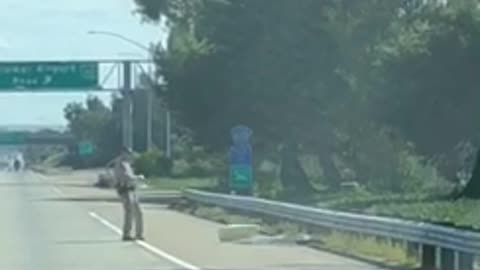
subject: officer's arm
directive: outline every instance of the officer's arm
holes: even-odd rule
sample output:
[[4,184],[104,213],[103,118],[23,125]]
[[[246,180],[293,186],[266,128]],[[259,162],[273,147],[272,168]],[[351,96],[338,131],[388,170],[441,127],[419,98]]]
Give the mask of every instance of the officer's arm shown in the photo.
[[114,164],[119,158],[120,157],[116,157],[110,161],[106,164],[106,168],[111,167],[109,166],[113,166],[111,165]]
[[141,174],[136,175],[134,169],[130,163],[126,163],[125,166],[125,171],[129,178],[129,179],[138,181],[143,180],[146,178]]

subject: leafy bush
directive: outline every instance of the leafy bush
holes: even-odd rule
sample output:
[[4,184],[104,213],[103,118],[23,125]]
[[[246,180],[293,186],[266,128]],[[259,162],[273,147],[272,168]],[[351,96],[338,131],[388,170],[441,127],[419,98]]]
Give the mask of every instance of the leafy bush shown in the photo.
[[258,166],[255,171],[254,179],[255,183],[255,194],[261,197],[272,199],[278,198],[278,197],[282,192],[283,190],[281,182],[278,176],[278,169],[279,171],[278,165],[268,160],[263,160]]
[[183,177],[188,176],[190,169],[190,164],[184,159],[178,159],[173,161],[172,174],[172,176],[177,177]]
[[172,161],[165,156],[161,151],[157,150],[153,150],[142,154],[135,158],[134,165],[135,169],[137,173],[145,175],[146,177],[157,176],[167,176],[171,175],[172,169]]
[[338,210],[359,212],[366,213],[371,213],[371,208],[377,205],[390,204],[417,203],[436,199],[436,197],[425,194],[391,194],[387,193],[379,194],[373,194],[364,189],[361,189],[350,192],[343,192],[331,194],[316,204],[317,206],[330,208]]
[[219,154],[210,152],[203,147],[194,145],[192,141],[187,136],[179,137],[175,150],[175,155],[180,158],[174,160],[172,171],[172,175],[176,177],[202,177],[219,176],[225,174],[226,163],[226,159]]
[[398,162],[397,171],[402,180],[401,183],[400,188],[402,192],[413,193],[442,194],[451,193],[455,187],[454,183],[449,182],[445,178],[441,176],[436,166],[430,161],[418,155],[416,155],[411,147],[406,147],[397,153]]
[[372,258],[380,258],[407,266],[414,266],[416,263],[416,259],[408,254],[404,245],[392,245],[392,243],[388,241],[380,241],[376,238],[372,236],[358,235],[345,232],[334,231],[329,234],[314,235],[324,244],[321,247],[338,251],[346,254],[350,254],[363,257],[366,256]]
[[221,164],[217,158],[212,156],[201,159],[184,159],[184,158],[173,161],[172,176],[177,177],[203,177],[218,176],[223,174],[222,169],[226,166]]
[[416,153],[414,145],[401,139],[394,131],[385,128],[378,131],[377,127],[373,125],[368,129],[359,131],[351,129],[349,133],[344,134],[344,139],[340,146],[342,151],[338,157],[343,163],[341,167],[352,170],[355,180],[372,191],[376,191],[398,193],[421,192],[431,192],[446,191],[442,189],[448,189],[448,182],[440,176],[436,166],[432,162]]
[[445,201],[437,200],[438,201],[421,202],[401,204],[395,203],[384,203],[375,205],[371,210],[372,214],[404,218],[422,221],[445,223],[452,223],[457,226],[470,226],[476,229],[480,229],[480,217],[479,213],[480,205],[480,201],[476,200],[461,200],[455,201],[443,200]]

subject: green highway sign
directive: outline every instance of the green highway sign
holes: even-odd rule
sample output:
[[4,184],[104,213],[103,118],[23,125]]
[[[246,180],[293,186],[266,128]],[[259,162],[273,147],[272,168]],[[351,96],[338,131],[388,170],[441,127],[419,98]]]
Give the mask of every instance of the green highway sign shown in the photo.
[[242,190],[251,188],[253,184],[253,178],[252,167],[249,165],[231,165],[230,168],[230,175],[231,187],[233,188]]
[[85,156],[92,155],[94,152],[94,148],[92,144],[93,143],[87,142],[82,142],[78,144],[78,151],[81,156]]
[[97,62],[0,62],[0,92],[9,90],[22,91],[26,91],[34,89],[65,90],[69,89],[73,90],[81,88],[98,88],[99,67]]
[[0,132],[0,145],[15,145],[24,144],[26,139],[26,134],[22,132]]
[[69,135],[63,135],[65,134],[60,135],[46,134],[35,134],[30,132],[24,131],[10,131],[6,130],[4,131],[0,131],[0,145],[59,145],[63,144],[64,145],[70,144],[73,140],[73,137]]

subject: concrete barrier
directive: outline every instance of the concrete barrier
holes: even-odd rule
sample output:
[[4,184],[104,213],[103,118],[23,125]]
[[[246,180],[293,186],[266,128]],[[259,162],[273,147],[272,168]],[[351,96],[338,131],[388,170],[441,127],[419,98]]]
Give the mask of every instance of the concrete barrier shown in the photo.
[[259,234],[260,230],[260,226],[255,224],[231,224],[233,225],[228,225],[218,230],[218,236],[220,241],[223,242],[228,242],[237,241],[243,239],[249,238]]

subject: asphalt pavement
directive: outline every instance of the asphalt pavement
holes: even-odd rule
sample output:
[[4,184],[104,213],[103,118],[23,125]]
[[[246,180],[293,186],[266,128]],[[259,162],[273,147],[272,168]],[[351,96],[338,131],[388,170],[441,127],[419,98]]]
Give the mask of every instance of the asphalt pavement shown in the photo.
[[42,183],[41,179],[30,173],[0,173],[0,213],[2,217],[0,223],[0,269],[17,270],[108,270],[127,270],[140,269],[144,270],[169,269],[183,269],[177,265],[142,248],[138,244],[131,242],[121,242],[118,234],[91,216],[88,211],[76,202],[66,202],[59,203],[51,199],[60,197],[59,191],[54,186]]
[[22,173],[0,173],[0,212],[2,216],[0,224],[0,269],[55,270],[59,269],[106,270],[136,270],[177,269],[198,270],[202,269],[229,270],[251,269],[256,270],[381,270],[380,268],[348,258],[296,245],[247,245],[219,242],[217,232],[223,225],[169,210],[161,199],[172,195],[141,192],[150,196],[148,203],[142,203],[146,226],[145,231],[146,241],[126,242],[120,241],[120,230],[122,215],[121,207],[113,190],[103,190],[92,187],[96,173],[80,172],[73,172],[50,176],[45,176],[31,172]]

